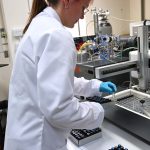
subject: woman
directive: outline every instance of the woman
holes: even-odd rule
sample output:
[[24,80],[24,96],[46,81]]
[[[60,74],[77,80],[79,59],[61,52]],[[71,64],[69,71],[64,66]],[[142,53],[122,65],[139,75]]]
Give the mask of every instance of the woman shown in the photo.
[[5,143],[5,150],[66,150],[66,143],[67,135],[71,129],[76,128],[76,129],[81,128],[91,129],[100,126],[103,120],[104,112],[101,105],[93,102],[80,102],[74,95],[91,96],[98,95],[102,92],[107,92],[112,93],[116,91],[116,86],[110,82],[102,82],[95,79],[89,81],[82,78],[74,78],[74,71],[76,63],[76,52],[74,43],[71,34],[66,30],[64,26],[72,28],[77,21],[84,18],[84,12],[89,5],[90,0],[47,0],[46,2],[43,0],[33,0],[33,5],[29,21],[24,30],[24,36],[18,48],[11,78],[9,94],[9,100],[7,124]]

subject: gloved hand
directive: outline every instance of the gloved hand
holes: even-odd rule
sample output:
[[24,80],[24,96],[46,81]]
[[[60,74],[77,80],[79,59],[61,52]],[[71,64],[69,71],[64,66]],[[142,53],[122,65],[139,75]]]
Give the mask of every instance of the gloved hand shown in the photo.
[[101,92],[105,92],[111,94],[117,91],[117,89],[115,84],[111,82],[103,82],[100,84],[99,91]]

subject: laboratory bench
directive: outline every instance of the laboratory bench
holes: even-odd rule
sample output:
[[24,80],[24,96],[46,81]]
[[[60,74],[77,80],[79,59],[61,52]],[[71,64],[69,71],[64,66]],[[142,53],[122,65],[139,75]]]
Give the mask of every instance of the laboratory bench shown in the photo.
[[73,143],[69,138],[67,141],[67,146],[68,150],[108,150],[112,148],[113,147],[118,146],[118,144],[120,144],[125,148],[127,148],[129,150],[150,150],[150,145],[144,142],[138,138],[129,133],[113,124],[109,121],[105,119],[104,120],[102,126],[102,137],[95,140],[84,145],[79,147]]

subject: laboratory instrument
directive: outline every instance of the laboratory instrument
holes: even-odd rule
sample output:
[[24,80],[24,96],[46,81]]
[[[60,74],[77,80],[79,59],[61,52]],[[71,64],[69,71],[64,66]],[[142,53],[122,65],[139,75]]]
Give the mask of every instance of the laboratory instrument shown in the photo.
[[[118,36],[105,34],[106,35],[98,34],[87,39],[87,41],[84,41],[80,48],[78,50],[78,55],[82,59],[78,60],[76,74],[78,76],[83,76],[88,79],[96,78],[104,81],[109,79],[115,83],[115,85],[117,81],[118,86],[124,82],[128,81],[129,85],[128,87],[112,95],[107,96],[104,98],[112,100],[110,102],[102,104],[105,110],[105,118],[116,125],[130,133],[134,135],[138,138],[147,143],[150,144],[150,129],[149,131],[150,123],[150,58],[150,49],[150,26],[148,21],[146,20],[135,26],[132,26],[133,30],[132,29],[133,34],[127,38],[122,38],[122,36]],[[127,50],[129,54],[128,57],[124,57],[124,53]],[[84,56],[84,61],[82,58],[82,53]],[[116,82],[113,81],[114,77]],[[133,52],[129,52],[130,49]]]

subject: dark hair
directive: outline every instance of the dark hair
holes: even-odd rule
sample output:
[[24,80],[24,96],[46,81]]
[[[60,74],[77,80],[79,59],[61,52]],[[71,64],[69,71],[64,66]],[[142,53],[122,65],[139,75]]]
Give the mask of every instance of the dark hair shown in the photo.
[[[44,10],[47,6],[47,4],[45,0],[33,0],[32,6],[29,18],[27,23],[23,31],[24,34],[27,30],[33,18],[38,14]],[[51,5],[56,5],[57,4],[59,0],[47,0],[47,1],[50,5],[53,4]]]

